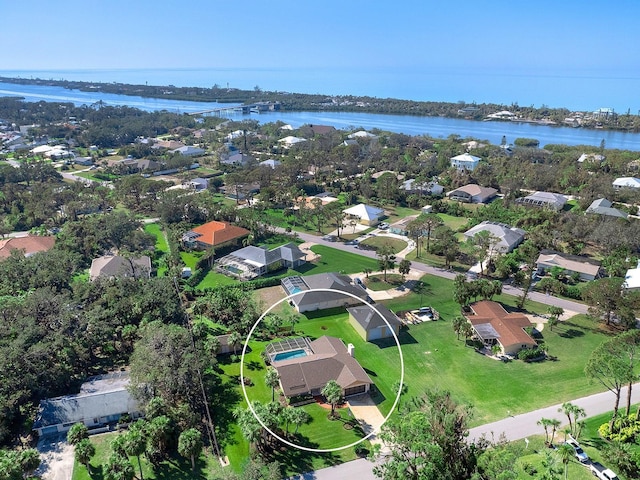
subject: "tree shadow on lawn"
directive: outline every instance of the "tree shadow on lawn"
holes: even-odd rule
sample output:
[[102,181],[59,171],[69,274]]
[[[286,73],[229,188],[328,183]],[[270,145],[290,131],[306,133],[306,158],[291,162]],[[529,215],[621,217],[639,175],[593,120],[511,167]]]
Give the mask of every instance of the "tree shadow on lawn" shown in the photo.
[[196,470],[192,472],[190,459],[185,459],[181,457],[172,456],[168,460],[153,468],[153,472],[156,480],[186,480],[201,479],[208,478],[203,473],[202,469],[206,466],[204,461],[200,458],[196,460]]
[[[400,345],[417,344],[418,342],[409,332],[407,329],[402,329],[398,335],[398,338]],[[377,346],[381,349],[392,347],[397,347],[396,343],[395,338],[392,337],[388,338],[368,341]]]
[[232,381],[224,383],[220,382],[217,386],[209,395],[209,403],[214,424],[217,439],[222,448],[227,445],[236,443],[231,426],[236,421],[233,415],[233,410],[235,406],[239,405],[243,398],[242,394],[237,391],[237,383]]
[[[318,452],[313,452],[291,447],[283,443],[276,441],[272,450],[267,453],[267,459],[271,461],[278,461],[282,466],[282,474],[285,478],[288,477],[287,471],[292,471],[302,473],[300,474],[315,470],[313,463],[313,459],[322,459],[324,466],[332,466],[341,463],[340,457],[331,452],[322,453]],[[308,438],[298,433],[296,434],[289,434],[287,440],[296,445],[315,449],[319,448],[319,444],[310,441]]]
[[563,331],[558,330],[558,336],[569,339],[582,337],[585,335],[584,331],[572,328],[569,328]]

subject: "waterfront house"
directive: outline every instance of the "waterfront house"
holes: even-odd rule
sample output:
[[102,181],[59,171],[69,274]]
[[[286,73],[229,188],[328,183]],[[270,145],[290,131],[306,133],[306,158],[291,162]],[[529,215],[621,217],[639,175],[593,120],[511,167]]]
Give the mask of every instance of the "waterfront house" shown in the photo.
[[460,171],[464,170],[473,171],[478,165],[482,158],[466,153],[459,155],[455,156],[450,159],[451,167],[455,168]]

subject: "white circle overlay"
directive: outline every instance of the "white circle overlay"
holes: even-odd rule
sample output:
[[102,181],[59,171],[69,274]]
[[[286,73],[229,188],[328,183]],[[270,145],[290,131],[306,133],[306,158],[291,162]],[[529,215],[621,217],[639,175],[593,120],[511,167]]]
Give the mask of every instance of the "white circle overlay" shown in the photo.
[[[315,288],[292,294],[285,297],[279,300],[269,307],[259,318],[254,324],[248,334],[243,346],[241,358],[240,373],[240,382],[245,400],[246,400],[250,411],[264,429],[268,431],[271,435],[283,443],[291,447],[306,451],[318,453],[325,453],[339,451],[352,447],[377,434],[381,428],[388,420],[395,410],[400,399],[404,380],[404,361],[399,339],[393,328],[385,317],[376,309],[374,305],[349,292],[335,289]],[[249,341],[254,331],[263,319],[267,315],[276,307],[283,302],[288,302],[290,298],[309,292],[328,292],[337,293],[351,297],[365,304],[376,312],[381,317],[392,333],[399,352],[401,371],[399,388],[394,403],[380,426],[359,440],[344,446],[326,449],[319,449],[311,448],[295,444],[281,437],[268,428],[255,412],[246,391],[243,372],[245,355]]]

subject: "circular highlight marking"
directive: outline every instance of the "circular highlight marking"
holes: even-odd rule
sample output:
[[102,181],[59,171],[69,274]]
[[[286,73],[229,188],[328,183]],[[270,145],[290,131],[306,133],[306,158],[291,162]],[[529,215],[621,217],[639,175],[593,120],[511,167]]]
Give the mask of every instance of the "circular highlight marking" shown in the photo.
[[[294,293],[287,296],[279,300],[269,307],[259,318],[254,324],[248,334],[243,346],[241,358],[240,373],[240,384],[242,388],[243,395],[252,414],[264,429],[281,442],[291,447],[310,452],[321,453],[325,453],[339,451],[353,447],[375,435],[376,435],[394,412],[400,399],[404,380],[404,361],[399,339],[394,330],[385,317],[376,309],[374,305],[349,292],[333,289],[316,288]],[[328,292],[337,293],[351,297],[363,303],[374,310],[383,320],[390,330],[394,338],[399,352],[401,371],[399,387],[394,403],[380,426],[362,438],[350,444],[343,446],[325,449],[307,447],[295,444],[281,437],[267,427],[260,417],[255,412],[246,391],[246,387],[244,381],[244,360],[249,340],[260,323],[272,310],[283,302],[288,301],[292,298],[301,294],[310,292]]]

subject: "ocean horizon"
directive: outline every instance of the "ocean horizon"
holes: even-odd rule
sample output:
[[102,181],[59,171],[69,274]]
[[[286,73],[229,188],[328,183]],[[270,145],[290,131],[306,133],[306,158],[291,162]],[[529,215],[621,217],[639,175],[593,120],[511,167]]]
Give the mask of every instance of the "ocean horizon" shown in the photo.
[[612,108],[619,113],[640,114],[640,100],[636,93],[640,88],[640,70],[598,71],[544,71],[448,68],[429,69],[425,68],[328,68],[202,68],[108,69],[0,70],[0,76],[6,77],[85,81],[90,82],[162,85],[182,87],[224,87],[244,89],[259,88],[263,90],[315,94],[366,96],[420,101],[482,103],[559,108],[565,108],[575,111],[592,111],[602,108]]

